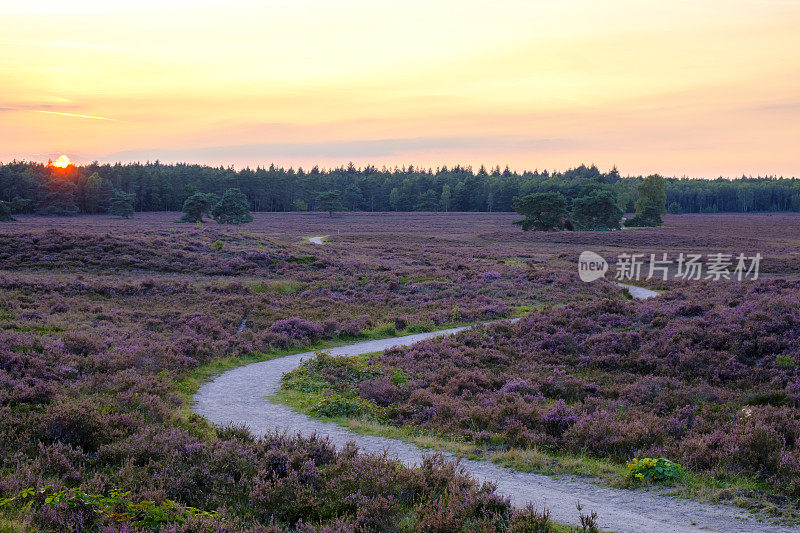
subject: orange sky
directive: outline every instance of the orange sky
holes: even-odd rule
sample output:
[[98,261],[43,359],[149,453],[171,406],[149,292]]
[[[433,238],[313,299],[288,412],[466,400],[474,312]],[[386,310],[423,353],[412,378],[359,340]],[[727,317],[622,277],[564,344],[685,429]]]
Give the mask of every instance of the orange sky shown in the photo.
[[648,0],[470,1],[292,0],[56,1],[0,2],[0,162],[15,159],[46,160],[64,152],[77,161],[153,160],[245,165],[267,164],[332,166],[350,161],[380,165],[508,164],[513,168],[567,168],[584,162],[633,174],[646,173],[708,177],[753,174],[800,175],[800,0]]

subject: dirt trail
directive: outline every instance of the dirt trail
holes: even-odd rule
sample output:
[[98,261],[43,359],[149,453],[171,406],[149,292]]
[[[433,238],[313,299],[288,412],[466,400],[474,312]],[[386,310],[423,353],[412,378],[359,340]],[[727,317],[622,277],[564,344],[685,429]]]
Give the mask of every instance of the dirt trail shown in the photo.
[[[650,533],[716,531],[737,532],[799,532],[800,528],[771,525],[749,518],[746,511],[732,506],[703,504],[687,500],[678,500],[660,495],[658,490],[626,490],[601,487],[583,478],[567,477],[556,479],[543,475],[513,471],[485,461],[462,460],[462,465],[479,480],[495,482],[499,493],[509,497],[514,505],[522,506],[529,502],[549,509],[553,519],[564,524],[577,524],[578,514],[575,505],[580,501],[585,510],[597,511],[599,526],[608,531]],[[309,435],[315,433],[326,437],[338,447],[352,440],[364,451],[378,453],[384,451],[408,465],[417,465],[426,452],[417,446],[395,439],[354,434],[335,424],[312,419],[283,405],[271,403],[268,398],[278,392],[283,374],[296,368],[303,360],[314,356],[313,351],[273,360],[246,365],[223,373],[201,387],[194,398],[194,410],[215,424],[246,424],[254,435],[261,435],[277,429],[292,434]],[[380,351],[396,346],[407,346],[425,339],[454,334],[467,328],[462,327],[389,339],[361,342],[329,350],[333,356],[347,356]],[[629,290],[635,298],[648,298],[658,295],[653,291],[620,284]]]

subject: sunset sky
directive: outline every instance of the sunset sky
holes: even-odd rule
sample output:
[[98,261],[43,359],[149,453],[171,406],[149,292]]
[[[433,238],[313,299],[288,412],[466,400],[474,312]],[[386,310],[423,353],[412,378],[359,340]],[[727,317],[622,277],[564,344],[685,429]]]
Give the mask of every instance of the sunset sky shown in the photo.
[[18,158],[46,161],[63,153],[78,161],[159,160],[234,165],[334,166],[342,163],[434,166],[457,163],[557,170],[592,162],[605,170],[616,164],[623,174],[654,173],[706,177],[769,174],[800,176],[800,6],[799,0],[569,0],[547,1],[342,0],[116,1],[0,1],[0,162]]

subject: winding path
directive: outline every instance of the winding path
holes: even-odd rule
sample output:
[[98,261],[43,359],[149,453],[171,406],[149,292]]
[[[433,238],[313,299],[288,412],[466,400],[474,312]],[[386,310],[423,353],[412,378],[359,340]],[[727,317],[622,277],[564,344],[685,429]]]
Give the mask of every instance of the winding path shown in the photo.
[[[626,490],[601,487],[579,477],[553,478],[539,474],[519,472],[504,468],[487,461],[461,460],[462,464],[477,480],[495,482],[499,493],[509,497],[514,505],[523,506],[531,501],[538,507],[548,507],[553,519],[565,524],[578,524],[576,505],[579,501],[585,509],[598,512],[598,521],[603,530],[647,533],[715,531],[738,532],[799,532],[800,528],[772,525],[749,518],[746,511],[732,506],[703,504],[694,501],[673,499],[659,494],[658,490]],[[414,445],[390,438],[354,434],[335,424],[312,419],[283,405],[271,403],[268,398],[278,392],[283,374],[296,368],[303,360],[314,356],[313,351],[239,367],[221,374],[201,387],[194,398],[194,411],[220,426],[230,423],[247,425],[253,434],[260,435],[277,429],[292,434],[310,435],[314,433],[327,437],[337,447],[353,440],[363,451],[377,453],[386,452],[409,466],[418,464],[426,452]],[[425,339],[454,334],[467,328],[461,327],[388,339],[361,342],[328,350],[333,356],[347,356],[380,351],[396,346],[407,346]],[[653,291],[632,286],[620,285],[629,289],[634,298],[648,298],[658,295]]]

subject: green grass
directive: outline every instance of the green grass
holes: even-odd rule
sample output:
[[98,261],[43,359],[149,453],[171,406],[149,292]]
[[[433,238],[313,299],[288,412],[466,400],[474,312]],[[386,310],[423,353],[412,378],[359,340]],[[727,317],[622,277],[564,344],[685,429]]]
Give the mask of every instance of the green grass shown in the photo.
[[34,531],[34,529],[30,527],[25,523],[19,520],[12,518],[7,518],[0,516],[0,533],[25,533]]
[[256,294],[267,293],[274,293],[278,294],[291,293],[298,293],[303,291],[307,286],[307,284],[302,282],[291,280],[267,280],[265,281],[253,282],[250,286],[251,291]]
[[518,267],[526,267],[528,263],[527,260],[520,258],[509,258],[504,260],[500,261],[502,263],[509,266]]
[[21,326],[14,324],[1,325],[2,329],[10,330],[16,332],[34,332],[41,335],[45,335],[55,333],[59,333],[64,331],[63,328],[54,326]]

